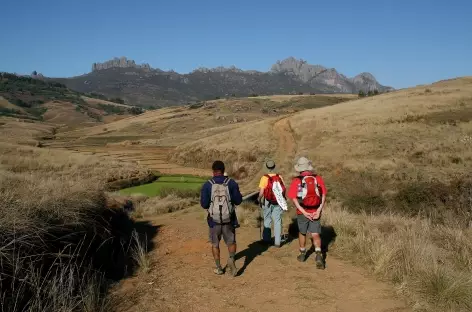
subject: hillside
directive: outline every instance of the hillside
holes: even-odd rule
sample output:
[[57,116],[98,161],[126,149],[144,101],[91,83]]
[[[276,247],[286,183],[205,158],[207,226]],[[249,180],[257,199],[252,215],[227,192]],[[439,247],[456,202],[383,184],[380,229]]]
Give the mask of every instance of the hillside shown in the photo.
[[[312,159],[317,172],[326,179],[329,191],[328,205],[322,219],[326,228],[336,232],[336,243],[330,248],[329,273],[330,278],[342,270],[347,282],[357,284],[360,280],[352,275],[353,269],[344,263],[336,264],[339,258],[361,265],[383,281],[390,281],[399,293],[405,294],[410,305],[421,311],[469,311],[471,306],[472,278],[472,240],[470,208],[472,153],[472,77],[464,77],[332,105],[315,105],[313,101],[331,97],[326,95],[285,97],[281,96],[211,101],[197,105],[159,110],[109,124],[106,128],[96,127],[63,133],[52,146],[73,148],[77,150],[134,160],[143,165],[167,172],[183,172],[182,168],[200,168],[205,173],[216,158],[226,161],[229,175],[239,182],[245,195],[256,189],[265,159],[270,157],[275,159],[282,174],[287,177],[294,175],[293,163],[297,156],[304,155]],[[155,224],[165,224],[166,231],[156,243],[160,248],[152,257],[160,268],[178,269],[178,273],[159,274],[167,283],[166,290],[145,287],[129,294],[134,303],[122,311],[135,311],[150,302],[166,305],[161,296],[185,297],[189,287],[203,293],[212,290],[212,283],[202,284],[198,278],[188,278],[186,286],[172,280],[190,276],[206,274],[203,264],[211,261],[205,251],[204,224],[196,225],[193,231],[202,235],[192,241],[198,247],[188,252],[194,261],[187,263],[184,257],[175,257],[183,242],[174,236],[183,223],[204,217],[199,210],[189,210],[184,213],[156,219]],[[259,287],[251,287],[252,283],[270,283],[265,274],[257,275],[269,263],[273,270],[282,270],[294,261],[295,249],[261,250],[252,242],[258,234],[257,229],[243,228],[241,238],[244,266],[253,259],[248,253],[255,252],[257,259],[246,269],[253,273],[240,280],[252,294],[259,294]],[[242,206],[239,211],[243,224],[257,224],[258,209]],[[392,305],[372,308],[371,304],[379,294],[372,291],[373,296],[358,307],[361,312],[366,304],[374,310],[387,311]],[[142,276],[122,285],[120,296],[140,285]],[[283,281],[289,290],[301,287],[296,277],[286,275]],[[343,291],[332,277],[325,281],[325,288]],[[290,224],[294,209],[284,216],[284,225]],[[273,295],[271,309],[284,303]],[[241,300],[241,306],[252,307],[251,301]],[[329,308],[338,307],[339,303],[331,302]],[[221,307],[228,307],[226,302],[220,302]],[[315,279],[319,274],[309,271]],[[244,298],[244,291],[237,295]]]
[[0,116],[5,124],[8,120],[8,127],[3,126],[4,131],[13,131],[15,122],[22,122],[21,128],[28,124],[46,123],[55,129],[54,132],[58,132],[102,124],[140,113],[142,109],[91,97],[93,94],[86,95],[69,89],[64,85],[56,82],[50,82],[30,77],[13,75],[6,73],[0,73]]
[[[309,298],[311,303],[324,304],[327,311],[409,311],[411,306],[414,311],[469,311],[472,304],[472,234],[471,230],[472,150],[472,76],[360,99],[352,95],[267,96],[207,101],[185,106],[159,109],[106,124],[58,133],[44,144],[43,153],[63,153],[54,149],[74,150],[63,154],[79,158],[90,156],[98,163],[108,164],[113,160],[131,170],[130,175],[151,170],[171,174],[209,175],[211,163],[216,159],[224,159],[230,176],[238,181],[244,194],[256,190],[265,159],[271,157],[276,161],[282,174],[289,180],[296,156],[304,155],[311,158],[318,174],[323,175],[328,187],[328,203],[323,213],[323,239],[328,254],[326,271],[317,271],[311,263],[301,264],[296,262],[297,245],[293,206],[283,216],[284,230],[290,240],[280,249],[261,247],[258,243],[259,208],[249,203],[237,207],[238,218],[243,225],[240,230],[237,259],[240,270],[235,280],[210,275],[211,256],[207,241],[207,227],[202,210],[195,206],[185,209],[193,201],[173,196],[152,198],[138,203],[132,217],[160,228],[158,236],[150,238],[153,249],[142,251],[139,257],[143,272],[114,286],[112,294],[120,311],[140,311],[159,306],[174,312],[191,308],[193,304],[206,308],[271,311],[285,307],[300,310],[308,308],[299,300]],[[215,282],[219,290],[239,284],[234,294],[238,300],[238,307],[228,298],[211,305],[202,299],[215,292]],[[324,287],[316,298],[298,290],[316,287],[321,277]],[[252,300],[247,300],[249,294],[270,300],[261,308]],[[289,272],[286,267],[304,266],[305,279],[300,280],[299,271]],[[13,159],[21,149],[10,147],[12,171],[18,170]],[[163,216],[152,215],[159,209],[167,211],[185,210]],[[184,224],[195,234],[190,239],[181,229]],[[45,122],[35,121],[36,125],[47,126]],[[127,172],[114,176],[124,179]],[[90,173],[95,166],[87,162]],[[272,272],[280,272],[276,280]],[[387,280],[395,287],[384,285]],[[372,275],[382,281],[372,281]],[[222,297],[228,293],[217,291]]]
[[230,129],[236,129],[269,119],[279,118],[306,109],[333,105],[351,100],[352,96],[340,95],[308,95],[306,96],[281,96],[254,98],[242,98],[214,100],[186,106],[165,108],[147,112],[138,116],[111,123],[103,127],[99,126],[81,129],[64,133],[58,136],[58,144],[64,141],[73,142],[79,144],[96,142],[104,144],[118,142],[126,140],[137,141],[142,145],[175,146],[219,133],[224,133]]
[[137,65],[134,61],[124,58],[116,59],[102,63],[95,63],[92,67],[92,72],[81,76],[66,78],[50,78],[66,85],[71,89],[87,93],[93,92],[103,94],[109,97],[120,97],[131,103],[145,107],[162,107],[203,100],[228,97],[243,97],[255,94],[259,95],[327,93],[357,93],[361,90],[365,92],[376,90],[381,92],[393,90],[384,86],[377,82],[373,75],[364,73],[350,79],[331,68],[308,64],[304,61],[291,58],[278,62],[267,72],[262,72],[250,70],[242,70],[235,67],[201,68],[195,70],[187,74],[180,74],[173,71],[168,72],[152,68],[149,64]]

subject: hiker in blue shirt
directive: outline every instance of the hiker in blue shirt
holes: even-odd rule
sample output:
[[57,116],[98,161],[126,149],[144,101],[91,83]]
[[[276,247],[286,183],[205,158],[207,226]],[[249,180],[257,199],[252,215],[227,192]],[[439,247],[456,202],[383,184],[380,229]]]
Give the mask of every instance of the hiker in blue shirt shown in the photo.
[[236,236],[235,229],[239,226],[235,213],[234,206],[242,204],[242,196],[240,192],[238,184],[233,180],[224,175],[225,169],[225,164],[221,161],[215,161],[212,166],[213,174],[213,178],[205,183],[202,188],[200,202],[202,207],[208,211],[207,219],[209,227],[209,233],[212,246],[212,251],[216,266],[214,273],[220,275],[224,273],[220,263],[220,254],[219,243],[222,236],[228,248],[229,254],[228,266],[233,276],[237,276],[237,269],[235,265],[236,241]]

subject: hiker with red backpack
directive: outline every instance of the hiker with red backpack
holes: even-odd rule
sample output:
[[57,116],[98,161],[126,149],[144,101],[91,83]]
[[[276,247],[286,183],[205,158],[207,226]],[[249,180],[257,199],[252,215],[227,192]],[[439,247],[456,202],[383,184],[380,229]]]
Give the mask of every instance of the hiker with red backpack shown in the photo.
[[300,175],[293,179],[288,192],[288,197],[290,198],[297,209],[297,220],[299,231],[299,241],[300,253],[297,259],[301,262],[306,261],[306,252],[305,245],[307,232],[311,233],[315,249],[315,259],[316,267],[320,269],[324,269],[324,262],[321,251],[321,226],[320,219],[323,208],[325,204],[327,190],[322,177],[314,173],[314,169],[310,160],[304,157],[300,157],[294,167]]
[[213,254],[216,266],[214,273],[218,275],[225,274],[220,262],[220,251],[219,244],[222,236],[228,248],[229,256],[227,265],[232,275],[236,276],[238,271],[235,264],[236,244],[236,234],[235,229],[239,226],[235,212],[235,206],[242,204],[242,197],[237,182],[230,178],[224,175],[225,171],[225,164],[221,161],[215,161],[212,166],[213,174],[213,178],[208,181],[202,186],[200,202],[202,207],[208,211],[207,220],[209,227],[209,236],[211,241]]
[[[269,173],[262,176],[259,185],[260,190],[259,193],[259,202],[262,208],[264,228],[262,232],[262,242],[266,244],[271,244],[271,230],[272,218],[274,222],[274,247],[281,247],[282,221],[282,212],[285,207],[281,207],[281,202],[285,204],[285,188],[282,176],[275,172],[276,165],[274,161],[268,160],[266,163],[266,168],[268,169]],[[275,188],[276,192],[274,192],[274,185],[279,188]]]

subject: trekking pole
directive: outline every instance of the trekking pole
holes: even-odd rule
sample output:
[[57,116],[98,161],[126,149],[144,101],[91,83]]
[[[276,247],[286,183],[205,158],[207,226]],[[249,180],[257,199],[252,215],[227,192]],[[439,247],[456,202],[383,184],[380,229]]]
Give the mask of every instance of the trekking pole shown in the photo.
[[259,202],[260,212],[260,227],[259,225],[260,231],[260,240],[264,239],[263,238],[262,236],[263,230],[262,231],[263,224],[263,216],[262,201]]

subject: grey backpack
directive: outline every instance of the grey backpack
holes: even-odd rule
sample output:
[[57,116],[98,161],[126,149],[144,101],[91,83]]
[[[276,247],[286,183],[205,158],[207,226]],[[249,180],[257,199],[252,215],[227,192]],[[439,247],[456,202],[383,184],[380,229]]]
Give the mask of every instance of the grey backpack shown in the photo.
[[226,178],[222,184],[217,184],[212,178],[209,182],[211,183],[211,202],[209,207],[208,212],[213,221],[218,224],[223,224],[230,223],[232,214],[234,209],[232,204],[229,192],[228,184],[230,180],[229,178]]

